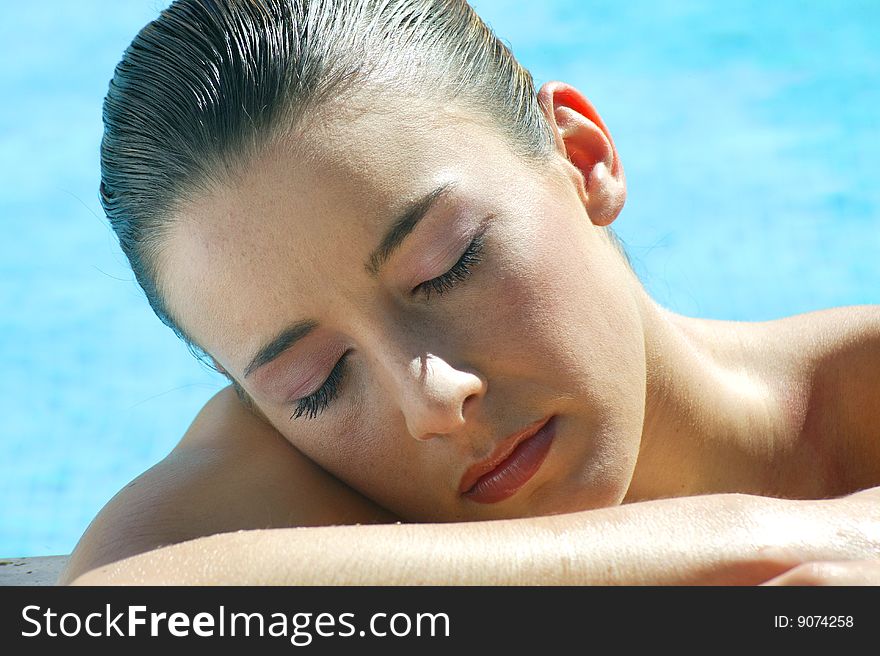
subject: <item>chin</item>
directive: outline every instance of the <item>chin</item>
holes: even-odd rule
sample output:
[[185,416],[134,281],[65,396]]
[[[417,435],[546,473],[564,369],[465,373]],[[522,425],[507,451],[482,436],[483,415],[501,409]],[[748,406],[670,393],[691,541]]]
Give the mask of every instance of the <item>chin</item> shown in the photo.
[[628,477],[613,477],[604,472],[585,472],[580,476],[566,482],[562,485],[557,486],[553,493],[539,496],[536,490],[535,507],[544,511],[536,514],[560,514],[618,506],[622,504],[628,489],[630,480]]

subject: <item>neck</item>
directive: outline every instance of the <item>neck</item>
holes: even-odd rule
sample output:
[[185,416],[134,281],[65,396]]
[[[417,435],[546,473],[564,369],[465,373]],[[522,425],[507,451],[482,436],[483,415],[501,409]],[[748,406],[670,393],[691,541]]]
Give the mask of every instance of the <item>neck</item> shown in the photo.
[[647,371],[646,407],[641,446],[635,472],[625,502],[665,497],[730,492],[790,497],[821,496],[821,490],[805,489],[813,485],[811,478],[798,475],[800,467],[791,455],[799,442],[808,405],[809,390],[798,384],[795,360],[776,348],[779,340],[769,339],[768,324],[703,320],[680,316],[659,307],[645,294],[642,299]]

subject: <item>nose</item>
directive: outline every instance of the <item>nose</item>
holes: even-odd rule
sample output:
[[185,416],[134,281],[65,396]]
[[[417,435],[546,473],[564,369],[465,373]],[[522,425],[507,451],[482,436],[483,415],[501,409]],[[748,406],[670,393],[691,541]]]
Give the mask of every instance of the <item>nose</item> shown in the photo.
[[487,385],[485,379],[475,373],[458,369],[437,355],[427,354],[411,360],[409,364],[409,384],[402,386],[401,403],[409,433],[416,439],[425,440],[451,433],[462,427],[485,392]]

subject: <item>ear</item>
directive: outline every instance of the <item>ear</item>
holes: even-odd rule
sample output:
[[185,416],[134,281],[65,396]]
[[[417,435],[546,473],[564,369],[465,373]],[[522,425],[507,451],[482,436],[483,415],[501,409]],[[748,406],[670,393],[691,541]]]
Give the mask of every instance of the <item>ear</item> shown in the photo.
[[591,103],[574,87],[558,81],[544,83],[538,93],[538,99],[556,141],[557,150],[579,171],[578,190],[591,221],[596,225],[605,226],[613,222],[619,214],[625,202],[626,196],[625,178],[622,166],[609,132]]

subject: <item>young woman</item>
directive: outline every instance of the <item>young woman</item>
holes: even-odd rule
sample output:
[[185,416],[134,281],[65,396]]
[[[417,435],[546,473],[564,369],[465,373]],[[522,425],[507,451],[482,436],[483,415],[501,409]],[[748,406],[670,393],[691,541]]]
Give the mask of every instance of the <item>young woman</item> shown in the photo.
[[536,92],[529,75],[464,2],[455,0],[179,0],[139,34],[119,63],[106,100],[101,189],[105,211],[156,314],[228,376],[233,385],[212,398],[173,453],[120,492],[96,518],[74,552],[62,581],[169,583],[645,583],[880,582],[880,309],[850,307],[757,324],[692,319],[666,311],[646,294],[609,229],[624,205],[626,178],[610,134],[591,103],[572,86],[552,81]]

